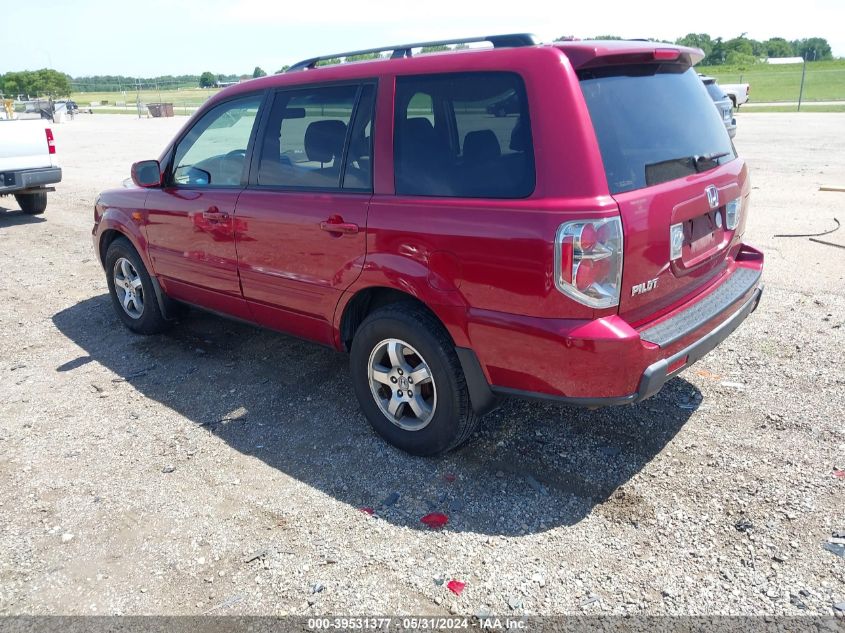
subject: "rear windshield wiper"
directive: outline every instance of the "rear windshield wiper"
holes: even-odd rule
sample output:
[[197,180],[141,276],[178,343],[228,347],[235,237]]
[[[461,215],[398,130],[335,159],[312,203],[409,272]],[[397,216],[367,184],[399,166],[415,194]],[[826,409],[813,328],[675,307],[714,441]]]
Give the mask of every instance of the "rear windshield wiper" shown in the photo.
[[[698,172],[718,166],[718,160],[726,156],[730,155],[730,152],[715,152],[701,155],[697,155],[693,157],[695,167]],[[707,163],[714,163],[714,166],[707,166]]]
[[676,158],[645,165],[646,186],[649,186],[672,180],[692,174],[708,170],[718,166],[718,159],[730,155],[730,152],[715,153],[707,154]]

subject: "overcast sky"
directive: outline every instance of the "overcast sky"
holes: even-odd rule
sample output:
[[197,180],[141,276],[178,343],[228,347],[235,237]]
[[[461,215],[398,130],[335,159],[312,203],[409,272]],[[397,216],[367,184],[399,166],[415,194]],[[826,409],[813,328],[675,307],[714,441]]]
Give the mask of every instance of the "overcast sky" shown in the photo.
[[212,73],[249,74],[257,64],[269,72],[308,56],[403,42],[509,32],[533,32],[546,42],[564,34],[585,37],[600,34],[617,34],[627,38],[654,37],[671,40],[690,32],[704,32],[727,39],[742,33],[759,40],[778,35],[790,40],[814,36],[827,37],[836,55],[845,57],[845,0],[805,0],[795,3],[762,0],[698,3],[693,11],[690,3],[617,0],[578,2],[519,0],[513,2],[441,0],[410,1],[396,0],[346,1],[324,0],[138,0],[130,3],[119,0],[7,0],[0,12],[0,72],[52,67],[74,76],[105,74],[143,76]]

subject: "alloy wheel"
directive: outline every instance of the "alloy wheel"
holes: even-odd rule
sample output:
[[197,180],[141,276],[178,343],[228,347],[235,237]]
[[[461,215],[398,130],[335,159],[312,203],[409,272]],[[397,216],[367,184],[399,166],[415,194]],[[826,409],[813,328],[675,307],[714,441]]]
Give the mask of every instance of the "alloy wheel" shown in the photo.
[[144,305],[144,297],[142,281],[135,267],[127,258],[121,257],[116,260],[113,269],[113,279],[116,295],[124,311],[133,319],[139,319],[143,315]]
[[436,407],[436,392],[431,369],[419,352],[407,343],[398,339],[393,338],[380,341],[369,356],[368,373],[371,392],[381,412],[395,425],[405,430],[418,431],[426,427],[432,420]]

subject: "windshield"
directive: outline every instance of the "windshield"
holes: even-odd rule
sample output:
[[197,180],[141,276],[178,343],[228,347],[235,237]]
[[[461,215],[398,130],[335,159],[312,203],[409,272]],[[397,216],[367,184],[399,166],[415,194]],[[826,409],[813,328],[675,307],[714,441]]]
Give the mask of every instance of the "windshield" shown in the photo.
[[675,64],[652,64],[600,68],[579,72],[580,82],[598,140],[611,193],[619,193],[646,187],[715,167],[736,158],[736,154],[718,111],[698,75],[691,69]]

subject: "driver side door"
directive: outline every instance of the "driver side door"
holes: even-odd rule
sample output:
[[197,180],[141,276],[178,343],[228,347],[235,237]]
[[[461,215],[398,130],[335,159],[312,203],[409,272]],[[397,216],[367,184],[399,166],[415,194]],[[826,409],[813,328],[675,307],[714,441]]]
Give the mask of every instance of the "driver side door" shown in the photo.
[[249,320],[253,320],[241,293],[235,246],[236,234],[241,230],[235,217],[236,203],[244,187],[258,114],[264,94],[254,94],[222,103],[201,116],[175,145],[162,188],[150,190],[146,203],[146,232],[149,254],[154,269],[165,292],[172,298]]

